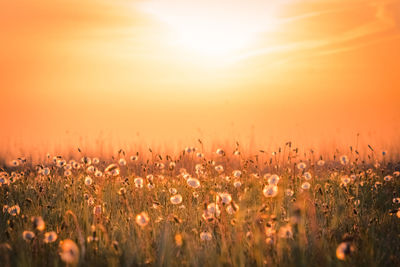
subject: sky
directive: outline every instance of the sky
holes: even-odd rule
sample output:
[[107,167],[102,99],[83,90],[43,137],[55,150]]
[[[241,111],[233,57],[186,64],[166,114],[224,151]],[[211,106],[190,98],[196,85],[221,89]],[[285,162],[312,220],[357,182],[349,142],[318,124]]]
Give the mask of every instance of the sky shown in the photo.
[[400,2],[396,0],[349,0],[201,1],[56,0],[16,1],[0,1],[0,110],[2,125],[0,133],[1,153],[8,155],[62,149],[79,146],[94,150],[104,146],[112,150],[119,146],[131,147],[141,144],[186,146],[200,138],[211,143],[233,143],[237,139],[251,147],[270,147],[291,140],[307,146],[329,146],[354,143],[358,132],[364,141],[389,147],[398,145],[400,118]]

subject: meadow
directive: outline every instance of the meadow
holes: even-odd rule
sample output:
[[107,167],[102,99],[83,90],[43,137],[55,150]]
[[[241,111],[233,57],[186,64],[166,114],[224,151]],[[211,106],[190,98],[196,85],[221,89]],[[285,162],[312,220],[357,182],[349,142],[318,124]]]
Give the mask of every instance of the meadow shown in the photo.
[[288,142],[275,151],[260,150],[250,154],[242,152],[238,143],[231,147],[205,151],[200,140],[196,147],[185,147],[178,153],[161,155],[151,149],[127,152],[121,150],[109,157],[89,155],[79,149],[79,157],[47,154],[40,162],[34,162],[28,158],[17,158],[11,161],[1,160],[0,181],[0,266],[400,266],[400,164],[397,155],[368,146],[361,152],[352,147],[320,155],[312,150],[301,151]]

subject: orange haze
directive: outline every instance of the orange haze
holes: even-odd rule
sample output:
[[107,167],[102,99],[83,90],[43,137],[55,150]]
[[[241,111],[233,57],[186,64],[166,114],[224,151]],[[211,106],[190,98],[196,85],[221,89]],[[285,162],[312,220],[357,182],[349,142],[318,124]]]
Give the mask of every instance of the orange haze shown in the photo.
[[[0,1],[0,110],[2,117],[0,136],[1,152],[16,155],[40,150],[47,151],[73,146],[96,148],[96,142],[104,141],[113,146],[128,146],[134,144],[191,145],[199,138],[213,142],[227,142],[231,144],[236,139],[261,149],[291,139],[307,146],[330,146],[340,143],[353,144],[358,132],[364,141],[379,144],[382,148],[396,146],[399,142],[400,102],[400,2],[396,0],[349,1],[345,0],[317,0],[247,1],[244,7],[242,1],[207,1],[47,0],[25,1]],[[229,31],[231,37],[241,41],[242,35],[235,36],[237,27],[229,28],[233,19],[242,20],[245,27],[240,29],[240,34],[249,34],[247,42],[238,48],[216,31],[217,37],[210,36],[191,26],[208,22],[209,12],[214,24],[226,25],[220,31]],[[176,41],[180,34],[189,37],[185,44]],[[255,22],[251,20],[252,14],[259,15],[260,20]],[[192,20],[188,27],[184,28],[187,18]]]

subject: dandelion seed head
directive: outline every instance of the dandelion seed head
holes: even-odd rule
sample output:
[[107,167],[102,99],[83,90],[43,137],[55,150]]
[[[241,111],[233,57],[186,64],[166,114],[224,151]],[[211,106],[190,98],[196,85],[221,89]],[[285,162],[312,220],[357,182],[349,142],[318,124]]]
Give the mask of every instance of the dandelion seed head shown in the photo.
[[183,199],[181,195],[179,194],[177,194],[170,197],[170,199],[171,203],[175,205],[182,203],[182,199]]
[[120,158],[118,163],[119,163],[120,166],[126,166],[127,163],[125,159],[124,158]]
[[203,241],[210,241],[212,240],[212,236],[211,233],[208,232],[208,231],[204,231],[200,233],[200,239]]
[[310,189],[311,186],[309,182],[306,182],[302,183],[301,187],[303,190],[307,190]]
[[189,178],[188,180],[187,178],[187,183],[190,187],[195,188],[195,189],[200,187],[200,183],[198,179],[194,178]]
[[217,165],[216,167],[215,165],[215,169],[218,173],[222,173],[224,170],[224,169],[222,165]]
[[91,177],[90,176],[86,176],[84,182],[84,184],[88,186],[92,185],[93,181]]
[[34,233],[31,231],[23,231],[22,236],[25,241],[30,241],[34,239],[35,237],[35,233]]
[[16,216],[20,214],[20,209],[19,205],[15,205],[8,208],[8,213],[12,216]]
[[235,188],[239,188],[242,184],[239,180],[235,180],[233,183],[233,184]]
[[345,155],[341,155],[339,159],[340,159],[340,163],[343,165],[347,165],[349,162],[349,160],[347,156]]
[[141,213],[137,215],[135,220],[137,224],[141,227],[144,227],[149,223],[150,219],[147,213],[145,212],[141,212]]
[[143,178],[139,177],[138,177],[134,179],[134,183],[137,189],[138,188],[142,188],[144,184],[144,182]]
[[304,179],[306,180],[310,180],[312,178],[312,174],[309,172],[305,172],[303,175]]
[[35,217],[31,217],[31,221],[33,225],[33,229],[34,228],[39,231],[43,231],[45,228],[45,223],[42,217],[41,216],[37,216]]
[[301,162],[297,164],[297,168],[300,170],[302,170],[306,169],[307,165],[303,162]]
[[63,261],[68,264],[77,264],[79,260],[79,253],[80,255],[79,249],[75,242],[70,239],[61,240],[59,246],[60,250],[59,254],[62,260]]
[[272,185],[268,185],[264,187],[263,192],[264,196],[270,198],[275,197],[278,193],[278,187],[276,185],[270,184]]
[[274,174],[272,175],[267,179],[269,180],[267,180],[270,185],[277,185],[280,179],[280,177],[278,175]]
[[56,233],[57,232],[51,231],[50,232],[46,232],[44,235],[44,237],[43,241],[46,243],[52,243],[56,241],[58,237]]
[[226,205],[230,204],[232,200],[232,198],[230,194],[225,192],[223,193],[219,193],[219,197],[220,197],[222,203]]

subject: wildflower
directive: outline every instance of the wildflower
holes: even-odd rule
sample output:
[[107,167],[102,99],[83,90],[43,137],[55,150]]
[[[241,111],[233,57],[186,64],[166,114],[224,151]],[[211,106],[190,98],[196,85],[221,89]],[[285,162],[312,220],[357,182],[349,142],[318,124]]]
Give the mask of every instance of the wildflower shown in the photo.
[[343,242],[339,244],[336,250],[336,255],[339,260],[345,260],[347,256],[348,256],[354,251],[354,247],[352,246],[350,242]]
[[134,179],[134,183],[137,188],[142,188],[143,186],[143,182],[144,184],[143,178],[139,177],[138,177]]
[[286,189],[285,194],[286,196],[290,197],[294,195],[294,191],[290,189]]
[[125,166],[126,164],[126,160],[124,158],[120,158],[119,161],[119,165],[121,166]]
[[285,226],[280,227],[279,232],[279,237],[288,239],[293,238],[293,236],[292,227],[288,224]]
[[303,190],[307,190],[310,189],[311,186],[309,182],[306,182],[302,183],[301,187]]
[[242,184],[239,180],[235,180],[233,184],[235,188],[239,188]]
[[317,165],[321,167],[325,165],[325,161],[321,159],[321,161],[320,159],[317,163]]
[[276,196],[278,193],[278,187],[275,185],[268,185],[264,187],[263,192],[264,196],[267,197],[271,198]]
[[11,216],[15,216],[20,214],[20,209],[19,205],[15,205],[13,206],[12,206],[8,208],[8,212]]
[[17,160],[12,160],[11,162],[11,166],[14,166],[15,167],[19,166],[19,161]]
[[221,156],[225,155],[225,154],[224,150],[219,148],[219,149],[216,150],[216,154],[220,155]]
[[347,176],[342,176],[341,179],[342,185],[347,186],[351,181],[351,179]]
[[175,195],[177,193],[177,189],[175,188],[170,188],[169,190],[170,194]]
[[30,241],[34,239],[35,237],[35,233],[34,233],[30,231],[24,231],[22,234],[23,239],[26,241]]
[[91,165],[89,167],[88,165],[87,172],[90,173],[94,173],[95,171],[95,167]]
[[215,165],[215,169],[218,173],[222,173],[224,170],[224,169],[222,165],[217,165],[216,167]]
[[67,177],[68,177],[73,173],[69,170],[65,170],[64,172],[64,176]]
[[280,179],[280,177],[278,175],[275,174],[271,175],[268,179],[268,183],[271,185],[277,185]]
[[87,156],[81,158],[81,162],[86,165],[91,165],[92,162],[90,157],[85,157]]
[[306,180],[310,180],[312,178],[312,174],[309,172],[305,172],[303,175],[304,179]]
[[118,169],[118,165],[117,165],[113,163],[113,164],[108,165],[105,169],[104,172],[108,175],[114,176],[118,176],[120,172],[119,167]]
[[200,233],[200,239],[203,241],[208,241],[212,240],[212,236],[211,233],[207,232],[208,231],[204,231]]
[[207,211],[208,213],[217,217],[219,216],[221,212],[219,207],[218,204],[214,203],[211,203],[207,205]]
[[346,155],[342,155],[340,158],[340,163],[343,165],[347,165],[349,162],[348,157]]
[[388,175],[384,177],[384,181],[388,181],[387,182],[392,180],[393,177],[390,175]]
[[33,224],[33,228],[38,229],[36,230],[43,231],[45,228],[45,223],[42,217],[40,216],[36,216],[38,217],[31,217],[31,221]]
[[73,265],[78,263],[79,259],[79,253],[80,255],[79,249],[75,242],[69,239],[61,240],[59,246],[60,250],[59,254],[62,260],[67,264],[71,264]]
[[300,170],[304,170],[306,168],[306,164],[303,162],[301,162],[297,164],[297,168]]
[[56,241],[58,236],[57,236],[56,232],[52,231],[50,232],[46,232],[44,235],[44,242],[47,243],[51,243],[55,241]]
[[179,194],[175,194],[177,195],[173,195],[170,199],[171,203],[175,205],[180,204],[182,201],[182,196]]
[[93,181],[91,177],[90,176],[86,176],[85,180],[84,181],[85,185],[89,186],[92,185]]
[[219,193],[219,198],[220,196],[221,200],[222,203],[227,205],[231,203],[232,199],[231,195],[228,193]]
[[198,179],[194,178],[189,178],[187,181],[187,183],[190,187],[195,188],[196,188],[200,187],[200,183]]
[[204,154],[199,152],[195,155],[199,158],[203,158],[204,156]]
[[150,219],[147,213],[146,212],[142,212],[136,216],[136,222],[139,226],[144,227],[149,223]]
[[98,177],[102,177],[103,173],[101,171],[97,170],[96,170],[94,175],[96,176],[94,177],[100,178]]
[[242,172],[240,170],[236,170],[232,172],[233,176],[236,178],[240,178],[242,176]]

